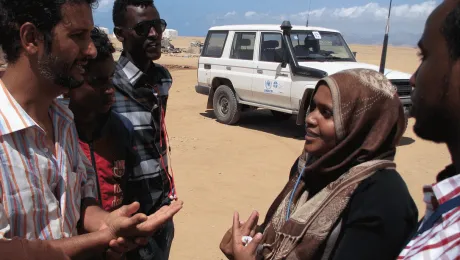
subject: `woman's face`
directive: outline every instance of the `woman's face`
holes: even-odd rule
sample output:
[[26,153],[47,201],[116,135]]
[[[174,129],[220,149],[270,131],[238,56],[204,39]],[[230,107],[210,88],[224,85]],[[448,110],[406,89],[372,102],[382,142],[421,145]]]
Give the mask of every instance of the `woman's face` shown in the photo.
[[310,111],[306,119],[306,135],[305,151],[310,154],[316,157],[320,157],[333,149],[336,145],[336,135],[333,117],[332,96],[329,87],[325,85],[320,85],[315,95],[311,104]]

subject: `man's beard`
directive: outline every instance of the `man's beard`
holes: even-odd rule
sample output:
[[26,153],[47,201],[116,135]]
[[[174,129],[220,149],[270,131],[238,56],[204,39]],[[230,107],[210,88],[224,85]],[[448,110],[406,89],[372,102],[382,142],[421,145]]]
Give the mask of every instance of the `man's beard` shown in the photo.
[[57,85],[70,89],[74,89],[79,87],[83,85],[84,81],[83,80],[79,81],[72,77],[70,72],[72,67],[71,64],[60,61],[59,58],[51,54],[43,56],[38,62],[38,70],[41,76]]
[[[444,143],[455,137],[459,128],[459,124],[453,115],[457,113],[457,111],[451,111],[450,106],[448,106],[448,92],[450,87],[450,74],[443,77],[443,83],[444,87],[442,88],[443,94],[436,107],[427,108],[417,112],[421,118],[416,120],[414,127],[414,131],[416,135],[423,139],[435,142],[436,143]],[[419,113],[423,113],[422,117]]]

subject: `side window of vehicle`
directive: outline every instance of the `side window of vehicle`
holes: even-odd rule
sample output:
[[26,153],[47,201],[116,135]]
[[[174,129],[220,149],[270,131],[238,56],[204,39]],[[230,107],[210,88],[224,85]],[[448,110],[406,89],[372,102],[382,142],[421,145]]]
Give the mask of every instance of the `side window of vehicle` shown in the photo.
[[214,32],[209,32],[203,49],[201,57],[202,56],[207,57],[211,57],[220,58],[222,55],[225,45],[226,40],[227,38],[228,32],[224,31],[218,31]]
[[282,35],[279,33],[262,33],[260,52],[260,61],[281,63],[282,61],[284,43],[283,45]]
[[253,60],[254,52],[254,48],[256,36],[256,32],[236,32],[234,37],[231,51],[230,58],[235,59],[249,60]]

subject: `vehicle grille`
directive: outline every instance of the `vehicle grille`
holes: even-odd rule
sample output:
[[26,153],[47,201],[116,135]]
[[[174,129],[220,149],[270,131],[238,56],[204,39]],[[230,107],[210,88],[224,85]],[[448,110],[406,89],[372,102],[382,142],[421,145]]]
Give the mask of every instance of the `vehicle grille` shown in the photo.
[[390,80],[397,89],[397,92],[400,97],[406,96],[410,96],[412,92],[412,88],[409,82],[409,80]]

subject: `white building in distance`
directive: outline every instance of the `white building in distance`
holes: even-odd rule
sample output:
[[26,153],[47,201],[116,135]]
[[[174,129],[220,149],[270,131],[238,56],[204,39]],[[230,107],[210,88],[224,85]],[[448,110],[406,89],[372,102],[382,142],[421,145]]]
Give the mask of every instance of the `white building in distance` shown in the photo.
[[108,35],[109,35],[109,29],[105,27],[98,27],[99,29]]
[[163,33],[163,38],[173,39],[178,37],[178,31],[173,29],[166,29]]

